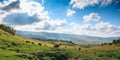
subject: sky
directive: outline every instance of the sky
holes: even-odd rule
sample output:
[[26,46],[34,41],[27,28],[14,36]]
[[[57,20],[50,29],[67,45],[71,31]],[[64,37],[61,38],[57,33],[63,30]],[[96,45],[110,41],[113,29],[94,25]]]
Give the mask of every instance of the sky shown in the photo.
[[71,34],[84,35],[92,36],[105,37],[120,37],[120,0],[0,0],[0,24],[4,24],[10,26],[16,30],[27,31],[42,32],[59,33]]

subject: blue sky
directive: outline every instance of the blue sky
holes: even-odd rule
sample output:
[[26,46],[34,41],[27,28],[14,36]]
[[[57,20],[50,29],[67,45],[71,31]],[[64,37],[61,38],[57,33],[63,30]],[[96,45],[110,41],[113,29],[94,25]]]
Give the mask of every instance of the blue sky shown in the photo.
[[[50,13],[51,18],[54,19],[60,18],[64,19],[65,18],[71,21],[71,23],[74,19],[75,22],[80,22],[78,23],[83,22],[83,16],[86,15],[87,15],[93,12],[96,13],[97,13],[102,17],[101,20],[103,21],[107,21],[111,22],[111,23],[116,25],[120,25],[119,22],[120,22],[119,18],[120,20],[120,12],[118,7],[117,4],[113,3],[115,2],[110,2],[112,3],[106,6],[101,6],[96,4],[95,6],[90,6],[86,7],[83,9],[72,8],[72,5],[69,4],[70,0],[45,0],[44,7],[45,5],[45,9],[49,11]],[[72,15],[74,16],[68,17],[66,15],[66,10],[68,9],[72,9],[76,11],[76,14]]]
[[17,30],[41,32],[45,32],[60,33],[72,34],[85,35],[95,36],[104,37],[116,37],[120,36],[119,32],[120,34],[120,23],[119,25],[120,19],[120,1],[118,0],[0,0],[0,23],[3,23],[12,27]]

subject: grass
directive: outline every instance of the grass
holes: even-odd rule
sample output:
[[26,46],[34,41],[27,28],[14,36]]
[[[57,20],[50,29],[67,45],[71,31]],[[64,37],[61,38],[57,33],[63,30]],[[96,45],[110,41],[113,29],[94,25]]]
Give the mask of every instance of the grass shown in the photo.
[[[55,42],[57,43],[61,43],[60,47],[58,48],[53,48],[54,44],[40,40],[35,40],[27,38],[19,37],[21,36],[15,35],[15,36],[2,30],[0,30],[0,60],[36,60],[34,59],[39,60],[73,60],[77,59],[86,60],[120,60],[120,45],[113,45],[115,44],[109,45],[101,45],[97,46],[89,47],[88,48],[77,45],[70,45],[64,42],[63,43],[61,42]],[[39,45],[40,42],[43,45]],[[29,43],[28,43],[25,41],[29,41]]]

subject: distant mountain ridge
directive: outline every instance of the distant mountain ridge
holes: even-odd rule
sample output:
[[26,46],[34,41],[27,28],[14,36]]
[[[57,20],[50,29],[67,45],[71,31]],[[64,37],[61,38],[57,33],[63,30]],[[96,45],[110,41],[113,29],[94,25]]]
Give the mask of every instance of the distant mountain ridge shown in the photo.
[[37,32],[23,31],[16,31],[17,34],[24,37],[38,39],[44,39],[42,40],[48,39],[52,39],[63,40],[67,40],[75,42],[90,42],[101,43],[108,42],[112,42],[113,39],[116,39],[120,37],[110,37],[106,38],[100,37],[89,36],[81,35],[67,34],[53,33],[41,32]]

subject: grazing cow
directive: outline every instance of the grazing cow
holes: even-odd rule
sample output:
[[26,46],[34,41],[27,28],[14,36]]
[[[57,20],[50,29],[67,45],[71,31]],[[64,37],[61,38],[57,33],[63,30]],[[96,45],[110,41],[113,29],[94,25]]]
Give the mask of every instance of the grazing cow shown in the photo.
[[26,43],[30,43],[30,41],[25,41]]
[[78,50],[81,50],[81,48],[78,48]]
[[55,44],[54,47],[55,48],[59,48],[59,44]]
[[37,44],[41,46],[43,44],[39,43]]

